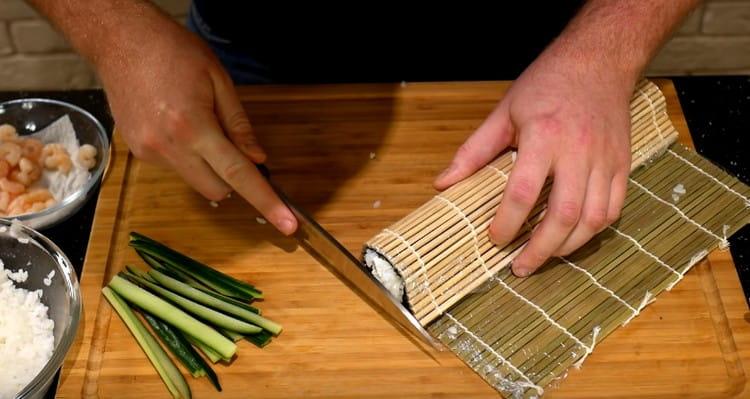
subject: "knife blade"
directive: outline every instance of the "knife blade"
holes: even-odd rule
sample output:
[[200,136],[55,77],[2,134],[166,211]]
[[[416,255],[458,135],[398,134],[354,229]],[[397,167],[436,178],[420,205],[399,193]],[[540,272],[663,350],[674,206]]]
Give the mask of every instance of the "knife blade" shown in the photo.
[[281,199],[286,204],[298,220],[298,228],[294,235],[300,245],[320,261],[325,262],[329,268],[334,270],[338,277],[346,282],[362,296],[383,315],[419,340],[438,350],[444,350],[442,344],[431,336],[419,323],[412,313],[400,302],[395,299],[375,278],[369,271],[367,267],[354,256],[328,232],[303,210],[292,203],[288,197],[270,178],[270,172],[265,165],[259,164],[258,168]]

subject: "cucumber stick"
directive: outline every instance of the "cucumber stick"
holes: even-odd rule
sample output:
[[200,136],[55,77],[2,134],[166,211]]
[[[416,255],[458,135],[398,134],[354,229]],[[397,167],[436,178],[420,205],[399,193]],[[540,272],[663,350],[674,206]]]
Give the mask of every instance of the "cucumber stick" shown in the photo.
[[[238,306],[225,302],[155,270],[151,270],[147,273],[160,284],[168,289],[200,303],[234,316],[261,327],[277,336],[283,328],[278,324],[255,313]],[[243,331],[227,326],[222,325],[221,327],[244,334],[252,334],[255,332]]]
[[129,245],[138,250],[148,255],[166,266],[166,267],[180,269],[188,273],[202,283],[226,295],[239,298],[245,300],[252,298],[262,298],[262,292],[246,282],[237,279],[212,268],[162,244],[152,239],[135,232],[131,232]]
[[[261,313],[260,309],[254,307],[242,301],[229,296],[223,295],[196,280],[186,273],[178,269],[171,269],[167,268],[153,258],[146,254],[136,250],[137,253],[151,266],[153,270],[156,270],[165,275],[188,285],[191,287],[203,292],[225,302],[228,302],[260,315]],[[148,281],[157,282],[149,276]],[[256,298],[251,298],[247,301],[252,301]]]
[[151,268],[159,271],[173,278],[197,288],[198,286],[202,289],[210,290],[210,288],[193,278],[187,273],[175,268],[167,268],[166,266],[149,255],[139,250],[135,250],[139,255]]
[[237,333],[236,332],[224,329],[220,329],[220,332],[228,338],[232,340],[233,342],[237,342],[243,339],[245,337],[241,334]]
[[231,317],[195,302],[158,285],[141,278],[130,275],[128,277],[132,278],[139,284],[147,288],[154,293],[184,309],[186,311],[216,326],[246,334],[251,334],[260,332],[262,328]]
[[244,336],[245,339],[260,348],[262,348],[272,341],[272,334],[265,330],[257,334],[248,335]]
[[[223,295],[204,286],[195,284],[188,282],[183,281],[183,283],[187,283],[191,287],[203,292],[216,298],[220,300],[240,307],[256,314],[261,315],[260,309],[259,309],[237,299]],[[169,273],[164,273],[164,270],[158,270],[162,273],[179,281],[179,279],[174,276],[170,276]]]
[[190,350],[191,346],[184,347],[176,335],[174,330],[168,324],[164,323],[147,313],[143,311],[142,316],[151,327],[152,331],[160,338],[162,342],[175,356],[191,374],[195,378],[205,377],[206,373],[199,362],[191,356]]
[[187,383],[179,370],[154,338],[135,314],[125,302],[114,290],[104,286],[102,293],[109,302],[128,328],[151,362],[164,382],[173,398],[178,399],[187,399],[191,398],[191,392]]
[[143,278],[151,282],[156,283],[156,282],[152,277],[148,275],[148,273],[136,267],[130,265],[126,265],[125,268],[128,273],[133,275],[139,277]]
[[220,393],[222,390],[217,375],[196,351],[179,331],[155,317],[145,312],[143,314],[144,318],[156,334],[162,341],[190,372],[193,377],[197,378],[206,376]]
[[109,287],[126,300],[187,334],[191,335],[220,354],[224,358],[230,358],[236,353],[237,347],[234,343],[209,326],[198,320],[177,307],[119,276],[114,276],[110,283]]
[[189,335],[185,334],[185,338],[206,355],[212,363],[216,363],[222,360],[228,361],[232,359],[225,359],[219,354],[211,348]]

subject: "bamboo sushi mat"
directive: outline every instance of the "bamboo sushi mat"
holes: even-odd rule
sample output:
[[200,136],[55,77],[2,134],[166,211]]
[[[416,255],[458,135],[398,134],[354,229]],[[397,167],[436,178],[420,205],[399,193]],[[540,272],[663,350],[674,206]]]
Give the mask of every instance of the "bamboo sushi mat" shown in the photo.
[[631,126],[632,168],[626,201],[620,219],[571,256],[552,259],[531,277],[519,280],[507,267],[529,239],[531,228],[541,221],[550,187],[548,183],[519,238],[501,249],[490,242],[486,231],[500,201],[513,164],[513,154],[508,152],[469,178],[438,195],[370,240],[366,245],[385,257],[404,279],[407,305],[422,325],[505,397],[530,397],[542,395],[546,385],[564,375],[569,366],[579,366],[594,349],[596,343],[632,319],[660,293],[671,288],[681,280],[687,271],[717,246],[727,246],[727,237],[750,221],[750,188],[693,152],[675,143],[677,134],[666,112],[665,98],[654,84],[645,80],[638,85],[631,102]]

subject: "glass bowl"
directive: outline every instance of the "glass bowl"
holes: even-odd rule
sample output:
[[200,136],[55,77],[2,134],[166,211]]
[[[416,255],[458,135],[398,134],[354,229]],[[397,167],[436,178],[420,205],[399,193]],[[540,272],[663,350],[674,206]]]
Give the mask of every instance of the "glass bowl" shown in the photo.
[[[61,367],[75,337],[79,323],[81,311],[81,295],[78,281],[74,268],[66,256],[53,242],[34,230],[18,224],[21,233],[29,239],[28,243],[23,243],[17,238],[12,236],[10,232],[11,223],[0,219],[0,255],[7,270],[25,269],[28,273],[28,279],[22,283],[15,283],[16,287],[23,288],[32,291],[39,289],[43,291],[41,300],[48,309],[48,317],[54,321],[54,351],[49,361],[21,392],[17,394],[16,399],[40,398],[47,392],[56,374]],[[50,280],[50,286],[45,285],[45,279],[53,269],[56,273]],[[12,367],[12,359],[4,359],[3,368]]]
[[42,211],[21,215],[4,217],[8,219],[17,219],[26,225],[34,229],[44,229],[55,225],[76,213],[94,193],[96,188],[107,168],[110,157],[110,143],[106,131],[99,121],[87,111],[77,106],[57,100],[38,98],[25,98],[0,103],[0,124],[10,124],[15,126],[20,137],[32,134],[41,130],[67,113],[72,123],[80,145],[89,144],[97,147],[97,164],[90,170],[91,176],[86,183],[53,206]]

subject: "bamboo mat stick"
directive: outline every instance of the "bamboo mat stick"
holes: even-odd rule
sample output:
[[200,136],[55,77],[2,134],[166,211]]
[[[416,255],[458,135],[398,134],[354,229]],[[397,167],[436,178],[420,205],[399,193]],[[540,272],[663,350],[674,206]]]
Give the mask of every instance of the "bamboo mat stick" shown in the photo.
[[750,220],[750,189],[691,151],[672,144],[678,137],[666,111],[666,101],[656,86],[645,80],[637,85],[631,103],[631,177],[621,218],[572,255],[549,260],[536,274],[524,279],[514,277],[507,267],[524,247],[534,227],[543,219],[551,186],[549,180],[520,235],[502,249],[491,243],[486,231],[499,204],[513,166],[513,153],[507,152],[470,177],[443,192],[371,239],[365,246],[386,258],[404,280],[407,305],[421,323],[484,379],[506,397],[539,396],[545,386],[562,378],[569,367],[582,364],[600,341],[638,315],[658,294],[675,286],[703,254],[725,242],[726,236]]
[[[507,266],[510,262],[494,258],[492,264],[480,254],[484,251],[481,245],[490,245],[486,232],[487,226],[501,200],[513,163],[512,154],[506,153],[472,176],[437,196],[369,241],[366,246],[376,251],[394,265],[405,283],[406,301],[422,324],[427,324],[447,308],[454,304],[467,292],[477,287],[501,267]],[[631,143],[633,150],[631,168],[634,169],[663,152],[678,136],[666,114],[666,104],[663,96],[653,84],[641,84],[631,103],[632,117],[632,132]],[[468,263],[455,261],[457,259],[469,259]],[[543,204],[546,200],[545,194],[540,199]]]
[[[568,260],[587,271],[619,297],[624,289],[632,293],[632,301],[640,297],[640,303],[626,307],[606,291],[595,285],[587,275],[571,267],[565,268],[565,262],[553,261],[544,266],[542,273],[523,280],[517,280],[505,269],[497,277],[508,280],[508,285],[538,304],[586,346],[594,346],[593,331],[597,327],[597,340],[603,339],[649,302],[643,293],[650,291],[653,296],[671,286],[675,276],[637,248],[629,239],[612,232],[598,236],[597,242],[590,242]],[[687,173],[684,167],[673,162],[662,164],[670,157],[663,157],[633,177],[645,187],[652,187],[667,195],[675,178],[690,182],[697,192],[691,197],[685,196],[681,201],[684,217],[669,206],[655,200],[650,194],[631,185],[621,221],[615,226],[621,233],[637,239],[641,247],[682,274],[700,259],[695,256],[699,249],[717,247],[718,240],[687,221],[685,217],[696,218],[704,213],[708,216],[699,222],[717,224],[739,219],[746,222],[750,217],[741,198],[725,189],[717,190],[699,172]],[[491,344],[494,351],[503,356],[536,385],[543,387],[563,375],[567,369],[584,358],[585,348],[555,329],[540,314],[529,309],[507,314],[497,309],[523,309],[523,302],[504,289],[480,289],[451,308],[457,321],[466,322],[478,337]],[[455,347],[456,353],[481,375],[507,396],[512,396],[512,382],[523,379],[510,372],[504,389],[497,387],[497,377],[487,373],[499,364],[489,351],[469,353]],[[429,328],[435,335],[444,337],[451,325],[440,318]],[[526,395],[536,395],[536,389],[521,388]],[[560,295],[548,295],[553,287],[560,291]]]

